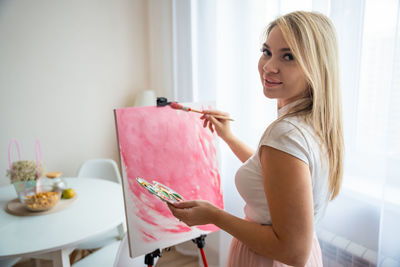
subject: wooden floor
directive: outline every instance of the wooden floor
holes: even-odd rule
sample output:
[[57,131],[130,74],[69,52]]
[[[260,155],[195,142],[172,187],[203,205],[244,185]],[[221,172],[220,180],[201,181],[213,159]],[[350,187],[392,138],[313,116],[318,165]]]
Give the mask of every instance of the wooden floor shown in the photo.
[[162,256],[158,261],[156,265],[158,267],[174,267],[172,266],[181,267],[199,267],[198,261],[198,257],[193,256],[189,256],[183,255],[176,251],[174,247],[172,247],[170,251],[165,251],[165,249],[162,253]]
[[[198,257],[193,256],[189,256],[183,255],[176,251],[173,246],[169,251],[163,250],[161,259],[160,257],[155,266],[160,267],[199,267],[198,261]],[[32,259],[23,259],[12,267],[35,267],[35,261]],[[51,261],[40,260],[41,267],[52,267]],[[73,258],[71,263],[75,262]]]

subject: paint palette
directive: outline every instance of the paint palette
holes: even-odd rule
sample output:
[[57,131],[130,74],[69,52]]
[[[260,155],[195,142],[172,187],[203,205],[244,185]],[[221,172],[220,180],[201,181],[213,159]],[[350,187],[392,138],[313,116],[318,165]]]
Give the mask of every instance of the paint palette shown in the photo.
[[148,192],[156,196],[162,200],[163,201],[172,204],[176,202],[179,202],[184,200],[184,198],[176,192],[175,191],[160,183],[156,181],[153,181],[153,184],[148,182],[142,178],[138,177],[136,180],[141,186],[148,190]]

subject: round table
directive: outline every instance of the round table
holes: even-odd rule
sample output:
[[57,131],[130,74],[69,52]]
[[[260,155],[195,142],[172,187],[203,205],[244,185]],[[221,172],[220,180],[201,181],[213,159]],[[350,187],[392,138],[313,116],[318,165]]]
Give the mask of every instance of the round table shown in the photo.
[[33,216],[17,216],[7,213],[5,209],[7,202],[17,197],[16,193],[12,185],[4,186],[0,187],[0,259],[23,256],[28,257],[53,260],[54,266],[70,266],[68,254],[73,250],[76,245],[93,237],[101,234],[121,225],[125,221],[123,196],[122,191],[122,185],[111,181],[95,178],[72,178],[64,178],[69,186],[76,191],[77,198],[71,205],[64,209],[48,214]]

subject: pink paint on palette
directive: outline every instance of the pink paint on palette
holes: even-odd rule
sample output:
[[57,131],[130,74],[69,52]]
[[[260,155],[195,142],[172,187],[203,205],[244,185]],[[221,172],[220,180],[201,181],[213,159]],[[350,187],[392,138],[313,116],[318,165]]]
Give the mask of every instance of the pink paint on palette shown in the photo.
[[176,191],[187,200],[196,199],[208,200],[223,209],[223,202],[217,158],[216,143],[216,136],[211,133],[208,128],[203,128],[199,114],[175,110],[169,107],[136,107],[115,110],[116,121],[124,184],[124,192],[128,224],[128,232],[131,246],[132,254],[136,256],[151,252],[155,249],[170,246],[197,237],[202,233],[212,232],[219,229],[213,225],[207,225],[195,227],[189,227],[177,220],[171,213],[165,203],[150,194],[136,182],[136,177],[142,177],[150,182],[155,180]]

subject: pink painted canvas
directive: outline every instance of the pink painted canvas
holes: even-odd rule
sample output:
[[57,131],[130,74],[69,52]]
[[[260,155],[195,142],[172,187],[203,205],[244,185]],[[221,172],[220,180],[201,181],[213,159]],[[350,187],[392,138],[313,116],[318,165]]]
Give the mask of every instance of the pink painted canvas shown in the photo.
[[122,171],[125,204],[130,252],[132,258],[183,242],[214,231],[219,229],[213,225],[207,225],[195,227],[188,227],[173,216],[165,203],[148,192],[136,182],[136,178],[140,177],[150,182],[156,181],[176,191],[187,200],[198,199],[208,200],[223,209],[223,200],[218,165],[216,143],[216,136],[207,128],[203,128],[200,114],[173,109],[168,106],[164,107],[138,107],[115,109],[115,115]]

